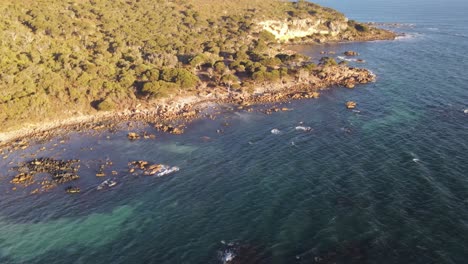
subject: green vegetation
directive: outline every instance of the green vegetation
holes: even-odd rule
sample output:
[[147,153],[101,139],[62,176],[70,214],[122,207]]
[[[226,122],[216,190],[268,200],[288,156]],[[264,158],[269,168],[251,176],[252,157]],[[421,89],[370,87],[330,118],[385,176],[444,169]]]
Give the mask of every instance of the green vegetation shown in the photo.
[[[294,17],[317,16],[332,18],[343,14],[302,0],[297,3],[277,0],[253,0],[219,1],[215,3],[210,0],[53,0],[4,0],[0,6],[2,17],[0,24],[0,118],[3,130],[14,128],[24,121],[34,122],[70,116],[80,113],[92,113],[98,110],[107,111],[125,107],[124,102],[161,98],[192,93],[197,89],[222,85],[230,89],[239,87],[240,83],[251,79],[257,81],[277,81],[289,74],[294,74],[293,68],[311,64],[301,56],[279,53],[279,45],[272,34],[259,28],[258,22],[264,19],[286,19]],[[356,23],[352,22],[356,30],[362,31]]]
[[359,32],[369,32],[369,27],[363,24],[357,23],[357,22],[353,20],[349,20],[351,21],[348,21],[348,25],[353,28]]
[[110,99],[108,98],[102,101],[97,104],[96,108],[101,111],[109,111],[114,110],[116,106],[114,102]]

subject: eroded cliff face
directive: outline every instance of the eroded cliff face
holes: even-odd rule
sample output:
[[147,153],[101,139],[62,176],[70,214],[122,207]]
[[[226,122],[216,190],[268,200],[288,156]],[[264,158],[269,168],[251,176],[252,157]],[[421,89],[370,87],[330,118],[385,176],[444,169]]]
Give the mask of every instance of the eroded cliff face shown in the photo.
[[335,37],[341,33],[348,29],[348,19],[346,18],[339,20],[333,21],[329,21],[319,18],[307,18],[303,19],[289,19],[284,21],[276,20],[266,20],[259,23],[260,26],[265,30],[271,33],[275,36],[277,40],[284,41],[288,41],[292,39],[307,37],[315,34],[324,35]]

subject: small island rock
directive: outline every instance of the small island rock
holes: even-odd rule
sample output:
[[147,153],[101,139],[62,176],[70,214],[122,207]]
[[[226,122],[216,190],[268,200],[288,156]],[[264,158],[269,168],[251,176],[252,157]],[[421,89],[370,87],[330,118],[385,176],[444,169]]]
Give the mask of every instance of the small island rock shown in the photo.
[[347,104],[346,105],[347,109],[352,109],[356,108],[357,104],[357,103],[353,101],[349,101],[345,103]]
[[344,54],[346,56],[358,56],[359,54],[357,52],[353,51],[345,51]]

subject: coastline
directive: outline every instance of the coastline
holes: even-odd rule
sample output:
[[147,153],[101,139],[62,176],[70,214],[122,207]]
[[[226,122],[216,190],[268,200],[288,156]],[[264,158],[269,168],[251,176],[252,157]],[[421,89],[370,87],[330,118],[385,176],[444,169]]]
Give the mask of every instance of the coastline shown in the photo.
[[[355,68],[343,65],[322,67],[320,74],[312,74],[297,80],[284,80],[276,83],[266,82],[255,85],[252,93],[243,90],[228,92],[225,87],[218,87],[208,94],[197,93],[197,95],[179,96],[169,99],[165,99],[151,102],[144,106],[139,105],[119,111],[100,112],[90,115],[77,116],[44,123],[29,124],[25,127],[18,130],[0,133],[0,147],[11,146],[17,148],[28,147],[28,141],[50,138],[58,133],[64,133],[86,129],[94,130],[101,129],[106,126],[97,123],[108,122],[116,124],[128,121],[139,121],[149,124],[155,124],[155,127],[162,131],[177,134],[183,133],[183,124],[204,117],[201,112],[210,104],[230,104],[242,108],[263,103],[279,103],[292,100],[318,98],[321,90],[327,89],[337,85],[352,88],[358,84],[364,84],[375,81],[375,76],[371,71],[361,68]],[[178,125],[179,129],[174,129],[174,123],[183,123]]]

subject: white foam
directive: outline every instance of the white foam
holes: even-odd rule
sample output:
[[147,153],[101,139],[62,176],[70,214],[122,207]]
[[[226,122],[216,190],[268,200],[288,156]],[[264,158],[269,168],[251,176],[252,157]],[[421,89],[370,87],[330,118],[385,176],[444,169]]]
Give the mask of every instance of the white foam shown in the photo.
[[422,37],[424,35],[420,33],[414,33],[410,34],[406,33],[404,35],[400,35],[396,37],[396,40],[403,41],[414,41]]
[[236,255],[232,252],[228,251],[224,253],[223,258],[223,263],[226,263],[224,264],[228,263],[234,259]]
[[353,58],[347,58],[343,56],[337,56],[337,58],[344,61],[353,62],[357,62],[357,59]]
[[104,181],[97,187],[97,190],[101,190],[105,188],[110,188],[116,185],[117,183],[117,182],[113,180],[115,179],[108,179]]
[[157,177],[161,177],[178,171],[180,170],[180,168],[175,166],[173,167],[168,166],[166,165],[162,165],[161,171],[156,174]]
[[307,126],[296,126],[295,129],[299,131],[307,131],[307,132],[312,130],[312,128]]
[[273,129],[272,128],[271,133],[277,135],[281,133],[282,132],[278,129]]

